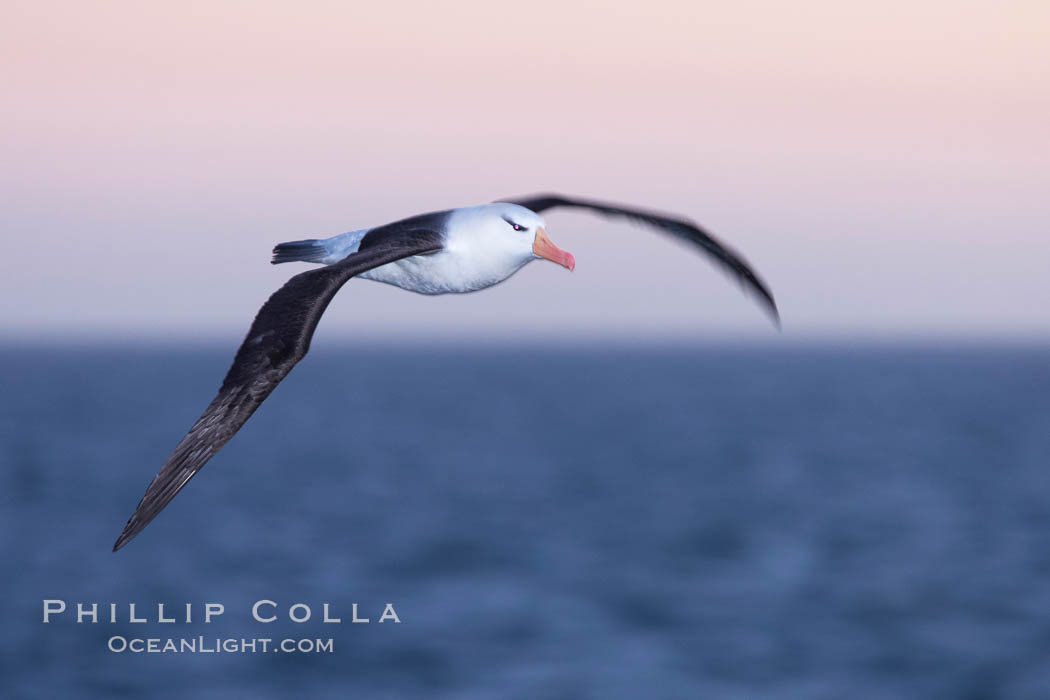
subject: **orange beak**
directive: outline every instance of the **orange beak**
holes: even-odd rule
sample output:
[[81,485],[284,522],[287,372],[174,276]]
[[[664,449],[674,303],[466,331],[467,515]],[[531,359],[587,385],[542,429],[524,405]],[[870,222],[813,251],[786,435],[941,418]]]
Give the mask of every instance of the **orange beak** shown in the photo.
[[575,260],[572,254],[557,247],[550,239],[543,228],[538,228],[535,236],[533,248],[533,253],[539,257],[552,261],[572,271],[575,266]]

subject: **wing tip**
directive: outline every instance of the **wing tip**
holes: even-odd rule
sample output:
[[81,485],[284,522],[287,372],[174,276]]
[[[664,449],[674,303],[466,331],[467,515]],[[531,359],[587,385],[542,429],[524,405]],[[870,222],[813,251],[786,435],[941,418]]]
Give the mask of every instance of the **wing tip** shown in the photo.
[[741,262],[743,269],[740,274],[740,282],[745,291],[750,291],[766,312],[777,331],[782,333],[782,324],[780,314],[774,296],[766,283],[745,263]]
[[137,510],[128,521],[115,541],[113,545],[112,551],[116,552],[126,545],[139,534],[148,522],[135,521],[138,514]]
[[767,309],[767,312],[774,327],[778,333],[782,333],[783,331],[781,318],[778,310],[775,304],[771,301]]
[[126,531],[121,533],[118,537],[114,543],[112,548],[112,552],[116,552],[126,545],[130,540],[133,537],[128,535]]
[[772,294],[763,283],[758,288],[760,300],[777,332],[782,332],[782,320],[775,300]]

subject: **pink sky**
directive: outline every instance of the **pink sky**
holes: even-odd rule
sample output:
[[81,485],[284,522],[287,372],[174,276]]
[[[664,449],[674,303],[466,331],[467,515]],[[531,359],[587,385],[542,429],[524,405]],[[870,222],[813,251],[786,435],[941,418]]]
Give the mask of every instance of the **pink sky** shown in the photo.
[[[1050,2],[843,2],[449,3],[269,3],[7,2],[0,7],[0,223],[5,247],[0,263],[0,325],[7,333],[156,335],[240,339],[259,304],[294,271],[266,264],[277,241],[330,235],[415,213],[549,189],[639,204],[690,215],[746,254],[779,296],[786,335],[1050,335]],[[321,327],[325,334],[586,334],[709,337],[768,334],[757,306],[706,261],[648,232],[575,213],[548,215],[551,238],[577,255],[576,273],[534,263],[501,287],[464,297],[424,298],[364,281],[347,285]]]

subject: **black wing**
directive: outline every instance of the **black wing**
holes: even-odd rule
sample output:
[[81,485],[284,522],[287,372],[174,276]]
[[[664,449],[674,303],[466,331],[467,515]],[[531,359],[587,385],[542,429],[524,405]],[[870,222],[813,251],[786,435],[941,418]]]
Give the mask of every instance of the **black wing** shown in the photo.
[[589,209],[603,214],[626,217],[630,220],[655,227],[669,234],[698,246],[731,272],[741,283],[755,292],[779,328],[779,315],[773,295],[767,286],[750,267],[743,257],[719,241],[692,221],[675,217],[609,203],[580,199],[575,199],[553,194],[547,194],[523,198],[498,200],[502,202],[517,204],[538,213],[544,210],[556,207],[575,207]]
[[112,548],[115,552],[138,534],[177,494],[201,468],[240,428],[291,369],[306,355],[317,324],[334,295],[353,276],[402,258],[435,252],[441,249],[441,235],[433,230],[402,230],[397,236],[389,236],[335,264],[295,275],[261,307],[216,396],[174,450],[150,485]]

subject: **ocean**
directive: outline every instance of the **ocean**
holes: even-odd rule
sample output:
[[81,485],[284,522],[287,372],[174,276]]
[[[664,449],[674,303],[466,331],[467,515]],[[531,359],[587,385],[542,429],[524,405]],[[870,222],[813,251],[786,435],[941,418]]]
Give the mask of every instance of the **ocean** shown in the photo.
[[[454,698],[1050,698],[1050,347],[837,345],[804,346],[424,346],[327,345],[313,350],[232,440],[145,531],[117,554],[110,546],[165,457],[211,399],[232,357],[233,348],[6,347],[0,350],[0,552],[3,556],[0,697],[271,698],[281,697]],[[198,644],[198,651],[133,651],[151,639]],[[306,651],[243,649],[245,639],[306,644]],[[76,604],[98,604],[98,622],[76,621]],[[67,608],[43,623],[45,600]],[[223,605],[223,613],[204,623],[208,603]],[[208,649],[239,639],[234,651]],[[130,622],[129,603],[146,622]]]

